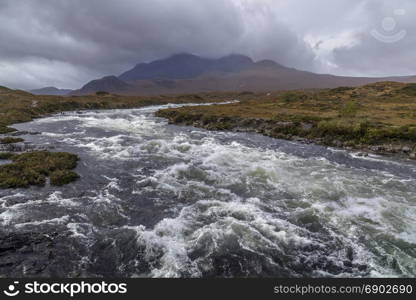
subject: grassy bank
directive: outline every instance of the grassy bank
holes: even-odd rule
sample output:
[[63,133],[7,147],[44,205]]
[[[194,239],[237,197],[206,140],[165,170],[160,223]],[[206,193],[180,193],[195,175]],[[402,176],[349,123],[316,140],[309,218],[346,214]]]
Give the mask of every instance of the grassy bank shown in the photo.
[[400,153],[416,159],[416,84],[406,84],[391,82],[383,82],[356,88],[349,87],[321,90],[308,90],[251,95],[250,99],[244,99],[239,103],[217,106],[201,106],[162,110],[157,113],[158,116],[168,118],[171,123],[196,126],[212,130],[228,130],[257,132],[271,137],[315,143],[352,149],[359,149],[379,153]]
[[138,108],[151,105],[161,105],[171,103],[200,103],[225,101],[234,99],[239,94],[231,93],[218,93],[220,94],[211,93],[196,95],[156,96],[152,97],[121,96],[109,94],[104,92],[99,92],[95,95],[85,96],[59,97],[60,96],[36,96],[26,92],[13,90],[4,87],[0,87],[0,134],[6,134],[15,131],[13,128],[7,127],[13,124],[31,121],[31,120],[48,115],[65,111],[100,109],[115,109]]

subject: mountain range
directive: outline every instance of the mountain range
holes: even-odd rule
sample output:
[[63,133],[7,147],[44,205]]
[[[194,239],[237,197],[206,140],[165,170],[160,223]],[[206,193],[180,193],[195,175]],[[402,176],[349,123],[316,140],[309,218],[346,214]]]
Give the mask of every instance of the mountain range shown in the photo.
[[217,59],[206,58],[186,53],[182,53],[148,63],[140,63],[130,70],[118,76],[108,76],[91,81],[78,90],[71,91],[69,95],[83,95],[95,93],[99,91],[127,95],[182,94],[221,91],[238,91],[265,92],[283,90],[317,88],[332,88],[342,86],[357,86],[382,81],[416,82],[416,76],[374,78],[368,77],[353,77],[337,76],[326,74],[318,74],[287,67],[270,60],[254,61],[247,56],[235,54]]

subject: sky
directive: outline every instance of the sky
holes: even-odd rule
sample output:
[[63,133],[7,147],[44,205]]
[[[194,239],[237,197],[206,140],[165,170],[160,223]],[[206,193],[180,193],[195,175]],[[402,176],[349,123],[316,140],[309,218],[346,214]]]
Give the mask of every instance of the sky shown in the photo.
[[0,0],[0,84],[11,88],[30,89],[51,86],[62,88],[79,88],[90,80],[109,75],[119,75],[139,63],[146,62],[185,52],[215,58],[230,54],[245,54],[256,60],[271,59],[289,67],[320,73],[354,76],[371,76],[416,75],[416,21],[416,0],[199,0]]

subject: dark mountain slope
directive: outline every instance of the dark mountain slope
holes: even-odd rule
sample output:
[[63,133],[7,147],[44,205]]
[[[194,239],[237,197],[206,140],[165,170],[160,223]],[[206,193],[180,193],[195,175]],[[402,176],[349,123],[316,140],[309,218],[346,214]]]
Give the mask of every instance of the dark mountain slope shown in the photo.
[[137,64],[135,68],[122,74],[119,78],[125,81],[147,80],[162,79],[188,79],[197,77],[205,73],[214,72],[238,72],[252,65],[253,61],[248,57],[240,55],[232,55],[218,59],[219,60],[203,58],[189,54],[178,54],[162,60],[158,60],[150,63]]
[[79,90],[72,92],[71,95],[83,95],[95,93],[101,91],[111,93],[128,93],[132,88],[132,86],[116,77],[117,76],[108,76],[100,79],[94,80],[90,82],[85,85]]

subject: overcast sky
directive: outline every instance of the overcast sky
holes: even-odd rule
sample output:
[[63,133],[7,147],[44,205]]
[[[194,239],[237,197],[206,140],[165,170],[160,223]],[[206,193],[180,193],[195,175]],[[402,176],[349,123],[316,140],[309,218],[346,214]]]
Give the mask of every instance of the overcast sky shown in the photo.
[[272,59],[284,65],[314,72],[359,76],[416,75],[416,0],[177,0],[0,0],[0,85],[25,89],[53,86],[64,88],[78,88],[90,80],[110,74],[118,75],[140,62],[145,62],[182,52],[188,52],[208,57],[217,57],[233,53],[246,54],[257,60]]

